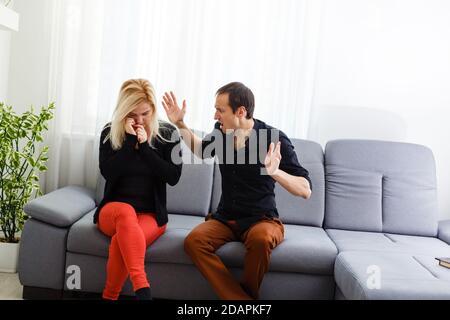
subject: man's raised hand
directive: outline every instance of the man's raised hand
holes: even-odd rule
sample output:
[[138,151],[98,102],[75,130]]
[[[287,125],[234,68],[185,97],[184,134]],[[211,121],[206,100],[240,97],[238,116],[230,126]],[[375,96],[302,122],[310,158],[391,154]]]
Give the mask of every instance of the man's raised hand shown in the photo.
[[266,170],[268,175],[273,175],[277,173],[281,160],[281,142],[277,142],[276,148],[274,143],[270,144],[268,152],[265,159],[265,164]]
[[185,114],[186,114],[186,102],[187,101],[183,100],[183,105],[181,109],[178,105],[177,100],[173,92],[170,92],[170,94],[166,92],[163,97],[162,104],[169,120],[174,124],[177,126],[181,123],[183,122]]

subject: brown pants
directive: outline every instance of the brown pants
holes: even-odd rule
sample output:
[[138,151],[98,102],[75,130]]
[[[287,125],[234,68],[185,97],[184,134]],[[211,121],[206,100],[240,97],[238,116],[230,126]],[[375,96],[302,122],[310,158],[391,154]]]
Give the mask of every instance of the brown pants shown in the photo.
[[[240,300],[249,299],[258,299],[260,286],[269,264],[271,252],[284,238],[284,228],[282,223],[278,219],[274,220],[263,220],[252,225],[248,230],[238,237],[233,232],[228,226],[214,219],[210,219],[194,228],[186,238],[184,244],[185,250],[199,270],[209,282],[220,299]],[[246,249],[243,278],[240,284],[236,280],[220,259],[215,253],[223,244],[232,241],[240,241],[244,243]]]

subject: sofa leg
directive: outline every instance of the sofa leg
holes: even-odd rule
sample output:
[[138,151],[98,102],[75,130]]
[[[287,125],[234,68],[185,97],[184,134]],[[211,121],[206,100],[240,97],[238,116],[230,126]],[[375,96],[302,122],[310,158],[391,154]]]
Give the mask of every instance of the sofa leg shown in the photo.
[[63,297],[63,291],[61,290],[45,288],[33,287],[28,286],[24,286],[23,289],[23,293],[22,295],[23,299],[28,300],[61,300]]
[[[66,300],[100,300],[102,299],[102,295],[101,293],[97,293],[78,291],[64,291],[63,294],[63,299]],[[118,300],[136,300],[135,296],[133,294],[132,296],[120,295]]]
[[101,297],[101,293],[93,293],[78,291],[64,291],[63,294],[63,299],[68,300],[101,300],[102,296]]

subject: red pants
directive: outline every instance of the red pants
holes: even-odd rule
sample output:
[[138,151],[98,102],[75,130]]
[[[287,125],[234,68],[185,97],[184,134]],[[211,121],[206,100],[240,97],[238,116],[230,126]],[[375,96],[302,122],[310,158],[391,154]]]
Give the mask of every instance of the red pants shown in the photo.
[[144,263],[146,248],[165,232],[166,225],[159,227],[156,222],[155,215],[151,213],[141,214],[137,214],[132,206],[128,204],[120,202],[110,202],[102,208],[99,216],[98,227],[104,234],[112,237],[109,249],[109,255],[107,265],[107,275],[106,284],[103,293],[103,298],[108,299],[117,299],[121,291],[125,281],[129,274],[133,287],[134,291],[146,287],[150,286],[145,272]]

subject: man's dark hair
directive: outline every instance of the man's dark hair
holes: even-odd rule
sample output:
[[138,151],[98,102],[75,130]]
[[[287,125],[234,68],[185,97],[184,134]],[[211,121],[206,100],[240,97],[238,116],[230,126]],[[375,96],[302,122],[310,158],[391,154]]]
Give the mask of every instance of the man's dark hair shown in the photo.
[[227,93],[229,94],[229,102],[234,114],[237,110],[241,105],[245,107],[247,111],[246,119],[252,119],[255,105],[255,101],[254,96],[251,90],[243,84],[239,82],[232,82],[222,87],[217,91],[216,95],[219,95]]

